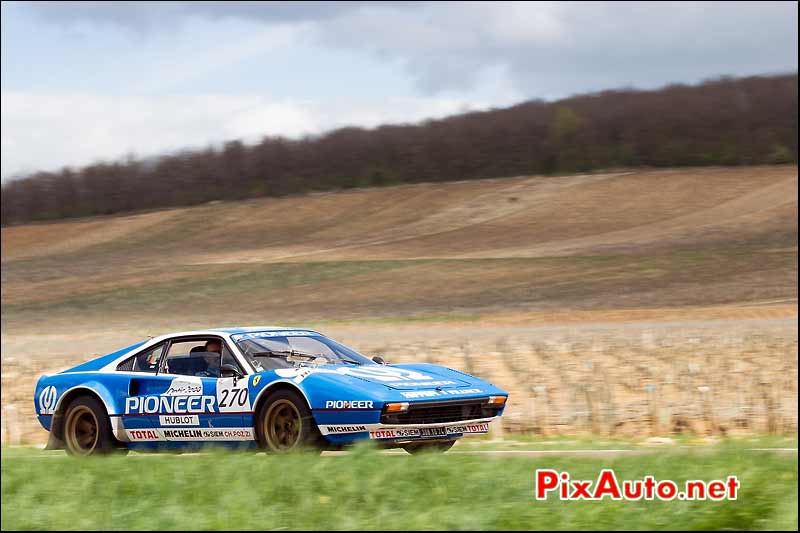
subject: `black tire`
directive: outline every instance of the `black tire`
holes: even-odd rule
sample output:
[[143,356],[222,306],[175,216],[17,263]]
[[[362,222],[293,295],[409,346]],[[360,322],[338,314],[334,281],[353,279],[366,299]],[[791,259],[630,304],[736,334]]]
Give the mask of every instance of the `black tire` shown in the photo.
[[118,444],[113,437],[109,420],[104,406],[92,396],[81,396],[70,402],[65,411],[64,422],[64,442],[66,451],[71,455],[84,456],[108,454],[118,450]]
[[298,393],[285,389],[272,392],[262,404],[256,414],[256,434],[259,446],[269,452],[276,453],[284,453],[308,448],[319,449],[321,441],[321,436],[315,423],[311,412],[304,399]]
[[405,444],[402,446],[404,450],[410,454],[416,454],[426,452],[443,453],[449,450],[455,444],[455,440],[451,440],[447,441],[422,442]]

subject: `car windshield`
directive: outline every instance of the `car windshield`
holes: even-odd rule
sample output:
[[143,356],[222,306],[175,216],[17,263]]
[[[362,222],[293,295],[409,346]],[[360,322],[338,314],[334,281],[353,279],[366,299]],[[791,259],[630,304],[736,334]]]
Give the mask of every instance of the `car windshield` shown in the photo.
[[258,371],[314,364],[350,364],[354,365],[375,364],[372,360],[347,347],[319,334],[310,332],[280,331],[275,332],[265,331],[236,335],[232,337],[242,353],[251,365]]

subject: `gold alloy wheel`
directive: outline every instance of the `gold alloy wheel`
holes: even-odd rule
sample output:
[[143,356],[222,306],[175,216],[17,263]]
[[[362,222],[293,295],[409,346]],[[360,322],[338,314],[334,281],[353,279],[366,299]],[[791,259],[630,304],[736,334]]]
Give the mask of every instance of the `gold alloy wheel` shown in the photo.
[[303,422],[298,409],[292,402],[286,399],[280,399],[271,404],[265,415],[264,422],[264,432],[268,446],[275,451],[288,451],[296,447],[299,442]]
[[98,428],[98,421],[93,411],[88,406],[80,405],[70,410],[65,427],[65,439],[67,445],[73,453],[80,455],[88,455],[92,453],[97,445],[99,435]]

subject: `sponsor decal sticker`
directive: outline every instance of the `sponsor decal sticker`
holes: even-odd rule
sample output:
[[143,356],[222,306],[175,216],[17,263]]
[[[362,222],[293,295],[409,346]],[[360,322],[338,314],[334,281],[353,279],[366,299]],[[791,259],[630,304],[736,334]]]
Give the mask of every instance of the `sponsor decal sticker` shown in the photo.
[[252,428],[205,428],[201,429],[164,429],[159,430],[168,441],[192,441],[196,440],[203,441],[250,440],[254,439]]
[[457,426],[452,426],[447,428],[448,434],[465,433],[484,433],[488,432],[489,428],[489,423],[479,423],[477,424],[468,424]]
[[205,395],[201,396],[139,396],[126,398],[125,407],[125,414],[157,414],[161,413],[172,414],[215,412],[214,406],[215,398],[212,396]]
[[140,441],[154,441],[163,440],[161,436],[157,430],[147,429],[133,429],[126,431],[129,440],[133,442]]
[[400,393],[406,398],[423,398],[436,397],[460,395],[481,393],[483,390],[476,388],[470,389],[451,389],[438,391],[436,390],[410,391]]
[[437,391],[433,390],[425,390],[421,391],[417,391],[401,392],[401,395],[407,398],[413,399],[417,398],[421,398],[438,397],[439,395]]
[[52,415],[55,409],[58,397],[56,388],[52,385],[44,388],[41,392],[38,399],[40,415]]
[[416,371],[404,369],[380,367],[360,367],[354,368],[350,367],[340,368],[336,370],[338,373],[351,376],[365,378],[385,382],[401,382],[406,386],[408,381],[421,380],[431,380],[432,377]]
[[159,424],[162,426],[199,426],[199,415],[163,415],[159,417]]
[[447,395],[454,395],[473,394],[482,392],[482,390],[478,388],[472,388],[470,389],[457,389],[447,390],[441,391],[442,394]]
[[295,330],[285,330],[283,331],[268,331],[256,332],[244,334],[239,334],[231,337],[236,341],[241,340],[252,339],[276,337],[297,336],[322,336],[318,333],[309,331]]
[[367,431],[367,427],[364,425],[329,425],[325,426],[320,426],[320,431],[324,434],[346,433],[350,433],[363,432]]
[[203,390],[201,378],[193,377],[182,377],[173,379],[168,388],[161,396],[179,396],[202,395]]
[[276,375],[286,378],[292,378],[295,383],[300,383],[308,376],[315,373],[323,373],[344,375],[382,382],[390,386],[435,386],[456,384],[452,381],[433,381],[433,377],[413,370],[394,368],[380,367],[376,365],[376,367],[344,367],[335,369],[317,368],[292,368],[275,370]]
[[253,376],[252,386],[257,386],[260,381],[261,377],[261,375],[260,374]]
[[135,429],[125,430],[130,441],[134,442],[143,441],[243,441],[254,440],[253,428],[177,428],[175,429]]
[[372,439],[400,438],[407,437],[419,437],[419,429],[386,428],[385,429],[379,429],[369,432],[369,438]]
[[444,436],[448,435],[448,428],[439,427],[435,428],[419,428],[419,435],[422,437],[433,437]]
[[370,428],[369,435],[369,439],[392,439],[414,437],[433,437],[448,436],[460,434],[486,433],[489,429],[489,423],[478,423],[474,424],[466,424],[455,426],[429,428],[429,427],[412,428],[386,427]]
[[434,387],[451,385],[455,385],[456,382],[449,380],[444,380],[440,381],[434,381],[412,382],[403,382],[387,383],[388,386],[395,387]]
[[228,412],[235,412],[250,411],[250,403],[249,394],[246,381],[240,381],[233,378],[224,378],[217,380],[217,391],[216,395],[219,412],[223,413]]
[[373,409],[373,401],[363,400],[352,400],[348,401],[340,400],[330,400],[326,401],[325,408],[328,409]]

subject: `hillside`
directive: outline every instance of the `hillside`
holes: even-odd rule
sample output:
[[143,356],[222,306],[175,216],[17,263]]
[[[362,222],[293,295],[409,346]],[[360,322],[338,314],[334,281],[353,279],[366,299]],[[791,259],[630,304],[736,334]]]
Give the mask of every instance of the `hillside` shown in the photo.
[[552,310],[637,309],[775,301],[797,302],[797,166],[771,166],[623,172],[552,177],[529,177],[393,187],[214,204],[131,215],[2,228],[3,328],[26,326],[46,313],[47,319],[122,321],[145,312],[165,317],[175,313],[203,320],[223,309],[226,320],[269,321],[441,315]]

